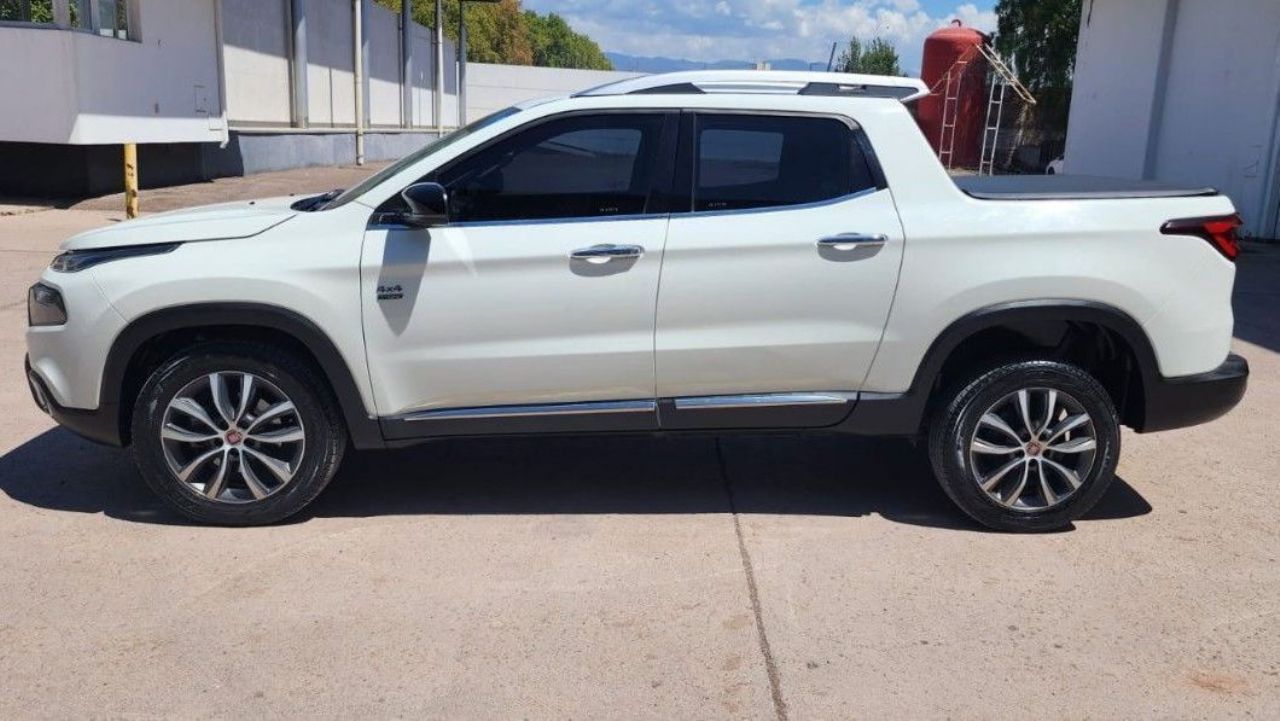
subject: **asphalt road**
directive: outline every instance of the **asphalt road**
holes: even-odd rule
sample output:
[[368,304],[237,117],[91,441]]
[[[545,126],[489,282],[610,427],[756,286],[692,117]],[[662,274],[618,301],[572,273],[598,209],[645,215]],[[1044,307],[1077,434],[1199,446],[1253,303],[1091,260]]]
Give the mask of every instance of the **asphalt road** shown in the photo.
[[[964,519],[937,488],[921,455],[906,443],[775,436],[454,441],[386,454],[355,454],[307,516],[280,527],[239,530],[187,526],[149,495],[123,452],[93,446],[57,429],[31,404],[21,373],[24,293],[64,236],[119,219],[109,211],[70,208],[0,218],[0,711],[0,718],[750,718],[771,719],[1280,718],[1280,490],[1280,247],[1251,246],[1240,262],[1237,347],[1254,369],[1243,406],[1213,425],[1149,436],[1125,435],[1120,479],[1095,511],[1069,532],[1031,537],[986,533]],[[252,180],[225,182],[219,194],[253,192]],[[173,203],[217,199],[205,185]]]

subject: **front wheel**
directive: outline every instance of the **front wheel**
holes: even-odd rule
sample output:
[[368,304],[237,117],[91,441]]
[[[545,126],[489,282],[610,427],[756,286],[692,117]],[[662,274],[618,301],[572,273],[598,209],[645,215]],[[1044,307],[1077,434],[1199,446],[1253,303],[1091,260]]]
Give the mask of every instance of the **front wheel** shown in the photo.
[[1047,531],[1062,528],[1088,511],[1102,496],[1113,479],[1120,449],[1119,422],[1110,396],[1097,380],[1076,366],[1055,361],[1039,360],[1009,363],[983,373],[954,389],[934,416],[929,435],[929,449],[932,466],[944,490],[960,508],[984,526],[1007,531]]
[[333,477],[345,449],[346,435],[336,404],[320,376],[305,362],[280,348],[246,343],[211,343],[190,348],[167,361],[145,382],[136,403],[131,430],[135,460],[146,483],[176,510],[194,520],[223,525],[258,525],[277,522],[298,512],[316,497]]

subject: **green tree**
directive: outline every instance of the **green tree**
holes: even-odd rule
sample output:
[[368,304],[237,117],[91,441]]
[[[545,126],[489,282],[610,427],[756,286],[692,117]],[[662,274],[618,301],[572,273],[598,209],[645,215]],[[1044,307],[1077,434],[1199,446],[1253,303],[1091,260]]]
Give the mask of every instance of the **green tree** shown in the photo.
[[[521,65],[544,65],[555,67],[611,69],[611,65],[595,43],[585,36],[575,32],[563,19],[553,14],[546,17],[523,9],[519,0],[502,0],[497,3],[465,3],[468,38],[467,61]],[[449,39],[456,43],[459,13],[459,0],[444,0],[444,32]],[[413,15],[415,22],[428,27],[435,26],[435,0],[413,0]],[[402,0],[375,0],[380,4],[399,12],[402,6]]]
[[852,36],[849,41],[845,49],[843,49],[838,57],[833,70],[837,72],[852,73],[859,72],[860,62],[862,55],[862,48],[861,43],[856,36]]
[[1037,0],[999,0],[996,6],[998,29],[996,45],[1002,56],[1012,59],[1011,68],[1037,99],[1037,111],[1045,128],[1054,130],[1065,129],[1069,106],[1081,13],[1081,0],[1059,0],[1052,2]]
[[533,49],[533,64],[546,67],[595,69],[604,70],[612,69],[612,64],[597,44],[588,37],[574,31],[562,17],[554,13],[542,16],[533,11],[525,11],[525,21],[530,33]]
[[902,72],[900,66],[898,53],[893,45],[884,39],[878,37],[874,39],[863,53],[860,62],[861,72],[876,75],[901,76]]
[[834,68],[837,72],[895,76],[902,76],[898,54],[892,43],[877,36],[864,48],[861,42],[855,37],[851,37],[848,44],[839,57]]

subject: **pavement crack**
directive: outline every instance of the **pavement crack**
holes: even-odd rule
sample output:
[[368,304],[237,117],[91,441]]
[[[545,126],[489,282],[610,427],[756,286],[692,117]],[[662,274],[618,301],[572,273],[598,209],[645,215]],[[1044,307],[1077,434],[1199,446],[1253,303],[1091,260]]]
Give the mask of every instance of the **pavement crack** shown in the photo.
[[729,476],[720,437],[715,437],[716,456],[729,505],[756,626],[759,647],[764,661],[776,718],[780,721],[788,721],[788,711],[782,692],[780,675],[769,642],[762,613],[762,609],[752,561],[747,548],[733,488]]

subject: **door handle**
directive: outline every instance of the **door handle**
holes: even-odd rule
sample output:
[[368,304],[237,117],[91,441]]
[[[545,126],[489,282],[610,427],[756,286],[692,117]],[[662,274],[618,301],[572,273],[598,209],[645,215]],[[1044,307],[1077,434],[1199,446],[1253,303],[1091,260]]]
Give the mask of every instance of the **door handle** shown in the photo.
[[615,259],[633,259],[640,258],[644,253],[644,247],[637,245],[598,244],[587,248],[578,249],[571,252],[570,257],[575,260],[584,260],[589,263],[596,264],[603,264]]
[[880,246],[887,242],[887,236],[883,234],[843,233],[822,238],[817,241],[818,248],[827,248],[839,251],[849,251],[859,247]]

